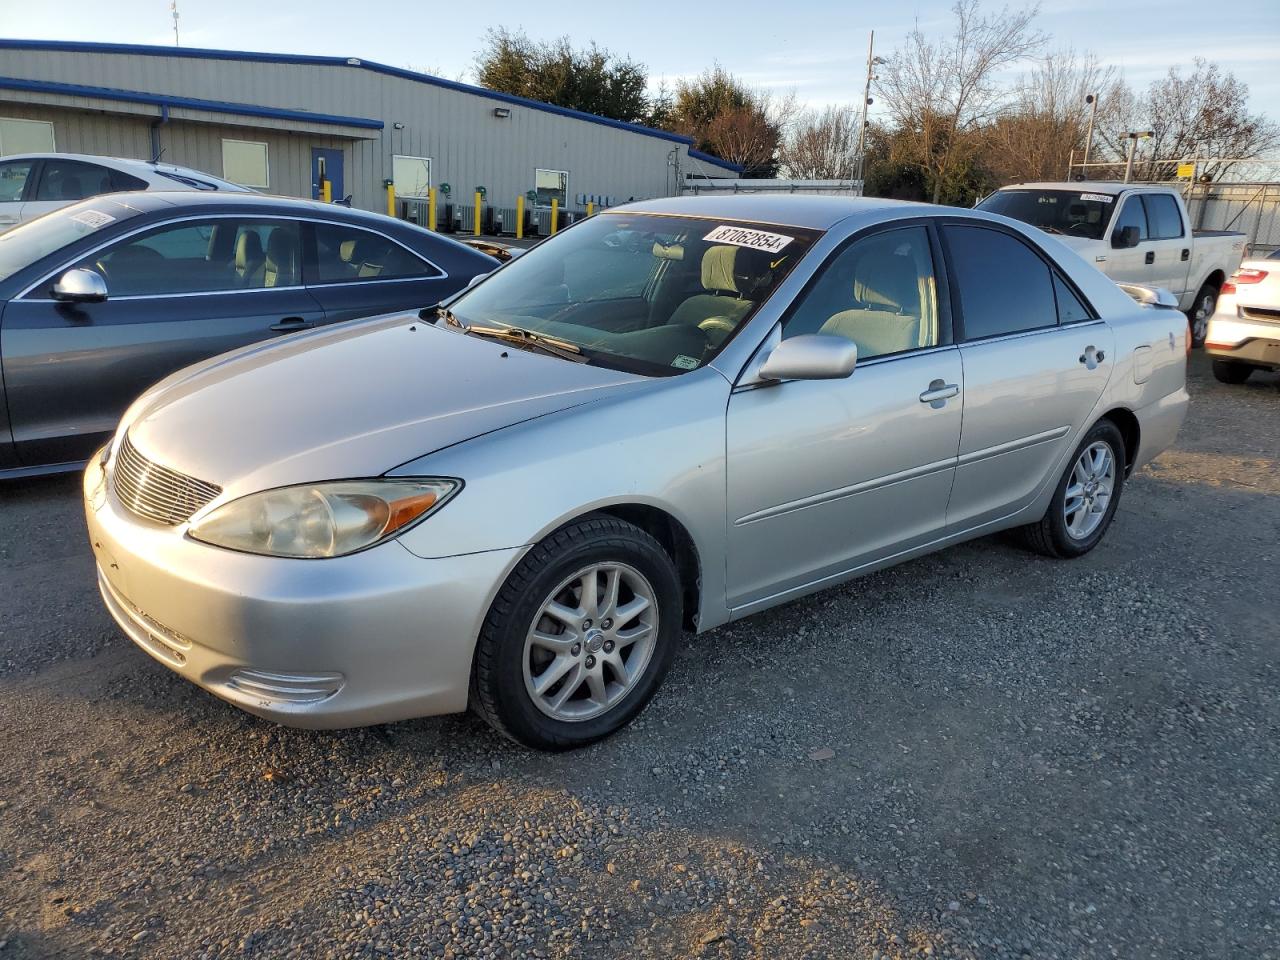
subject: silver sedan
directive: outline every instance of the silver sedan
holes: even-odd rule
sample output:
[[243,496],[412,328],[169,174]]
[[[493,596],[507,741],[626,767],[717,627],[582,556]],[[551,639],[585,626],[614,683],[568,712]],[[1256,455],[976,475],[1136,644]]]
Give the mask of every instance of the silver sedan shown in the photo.
[[1141,305],[1047,234],[987,213],[868,200],[740,196],[642,202],[585,220],[510,262],[435,311],[356,322],[230,353],[174,374],[139,398],[84,474],[86,510],[103,600],[126,634],[157,660],[232,704],[288,725],[339,728],[473,708],[503,734],[540,749],[570,748],[612,733],[639,713],[660,684],[681,638],[960,541],[1016,527],[1035,551],[1072,558],[1096,547],[1114,516],[1127,475],[1170,445],[1185,415],[1186,320],[1155,297]]

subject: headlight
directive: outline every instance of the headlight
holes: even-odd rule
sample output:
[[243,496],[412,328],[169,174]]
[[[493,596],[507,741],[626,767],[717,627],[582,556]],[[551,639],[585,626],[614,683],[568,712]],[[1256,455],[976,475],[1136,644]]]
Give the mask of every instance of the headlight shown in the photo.
[[328,558],[352,553],[395,535],[438,509],[462,486],[459,481],[448,479],[376,479],[331,482],[282,488],[249,495],[221,506],[189,528],[190,535],[197,540],[234,550],[265,555],[296,558]]

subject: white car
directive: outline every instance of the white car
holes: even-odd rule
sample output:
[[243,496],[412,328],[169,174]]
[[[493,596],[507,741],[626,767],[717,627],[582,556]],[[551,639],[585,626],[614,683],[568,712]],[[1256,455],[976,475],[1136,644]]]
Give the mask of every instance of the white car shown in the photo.
[[86,198],[104,194],[140,190],[256,192],[250,189],[193,169],[174,165],[133,159],[58,153],[34,153],[0,157],[0,232],[18,224]]
[[1247,259],[1222,287],[1215,312],[1208,325],[1205,344],[1206,352],[1211,356],[1214,376],[1221,382],[1233,384],[1243,383],[1255,369],[1280,371],[1280,249],[1261,259]]

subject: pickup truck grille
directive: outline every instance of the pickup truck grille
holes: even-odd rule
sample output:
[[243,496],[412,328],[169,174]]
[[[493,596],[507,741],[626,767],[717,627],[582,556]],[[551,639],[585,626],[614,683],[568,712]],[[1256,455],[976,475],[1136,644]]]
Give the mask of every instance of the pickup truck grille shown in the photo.
[[134,447],[126,433],[115,461],[113,480],[115,492],[125,507],[138,516],[167,525],[176,525],[186,521],[198,510],[210,502],[222,492],[219,486],[187,476],[149,460]]

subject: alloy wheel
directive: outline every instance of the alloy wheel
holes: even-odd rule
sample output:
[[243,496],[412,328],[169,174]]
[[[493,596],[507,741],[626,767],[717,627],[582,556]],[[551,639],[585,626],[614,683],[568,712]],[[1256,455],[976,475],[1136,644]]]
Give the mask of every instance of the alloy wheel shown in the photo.
[[1106,515],[1114,490],[1116,478],[1116,459],[1110,445],[1102,441],[1096,441],[1087,447],[1078,457],[1065,493],[1063,510],[1067,533],[1073,540],[1085,540],[1096,531]]

